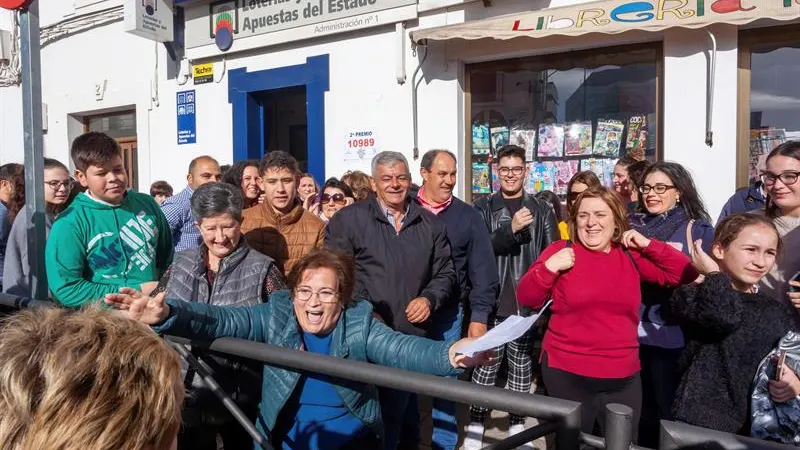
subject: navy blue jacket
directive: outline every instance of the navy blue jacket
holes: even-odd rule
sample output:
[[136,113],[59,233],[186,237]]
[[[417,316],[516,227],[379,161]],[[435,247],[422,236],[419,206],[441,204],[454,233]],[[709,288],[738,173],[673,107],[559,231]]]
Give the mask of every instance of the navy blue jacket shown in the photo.
[[487,323],[489,315],[493,312],[498,298],[499,280],[496,262],[493,256],[491,237],[478,211],[458,198],[453,197],[451,204],[438,215],[446,224],[448,238],[450,245],[457,278],[457,288],[454,293],[461,302],[469,298],[471,313],[470,322]]
[[766,200],[761,188],[761,183],[757,182],[751,186],[739,189],[733,194],[723,207],[717,222],[718,224],[729,215],[737,213],[744,213],[765,208]]

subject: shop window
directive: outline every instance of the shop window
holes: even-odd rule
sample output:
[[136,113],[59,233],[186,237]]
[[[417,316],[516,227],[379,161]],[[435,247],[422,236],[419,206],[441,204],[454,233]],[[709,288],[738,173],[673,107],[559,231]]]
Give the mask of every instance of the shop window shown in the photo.
[[754,182],[758,179],[760,168],[767,154],[778,145],[789,140],[800,140],[800,57],[800,34],[796,30],[780,27],[766,31],[756,30],[743,33],[741,40],[740,76],[740,98],[744,104],[740,109],[740,150],[746,158],[746,166],[740,163],[740,175],[746,174],[746,179],[738,178],[740,185]]
[[580,170],[592,170],[610,187],[614,165],[620,157],[629,155],[637,159],[657,160],[658,136],[659,75],[661,68],[661,47],[650,45],[490,62],[467,66],[471,123],[468,128],[467,160],[472,170],[466,175],[473,199],[499,190],[499,179],[494,168],[496,149],[507,143],[519,145],[526,150],[527,175],[525,188],[530,194],[550,189],[564,198],[568,180]]

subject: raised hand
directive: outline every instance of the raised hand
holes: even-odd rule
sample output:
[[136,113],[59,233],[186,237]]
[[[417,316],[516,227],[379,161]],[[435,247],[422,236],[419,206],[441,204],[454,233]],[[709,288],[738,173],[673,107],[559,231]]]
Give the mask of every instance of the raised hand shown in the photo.
[[119,293],[111,294],[107,294],[104,299],[105,303],[119,310],[127,312],[128,316],[132,319],[150,325],[154,325],[163,322],[169,314],[169,305],[165,303],[165,293],[159,294],[155,297],[146,296],[132,288],[122,288]]
[[545,267],[550,271],[554,273],[562,272],[571,269],[575,263],[575,254],[572,248],[567,247],[550,256],[545,263]]
[[699,273],[704,276],[715,272],[719,272],[720,268],[717,262],[702,249],[702,240],[696,240],[691,244],[694,246],[693,251],[692,260],[693,264]]
[[533,216],[530,210],[525,207],[523,207],[515,213],[513,217],[511,222],[512,232],[516,233],[520,231],[525,228],[533,222]]
[[647,238],[637,231],[633,230],[628,230],[623,234],[622,239],[622,245],[629,249],[635,249],[642,250],[646,248],[650,244],[651,240]]

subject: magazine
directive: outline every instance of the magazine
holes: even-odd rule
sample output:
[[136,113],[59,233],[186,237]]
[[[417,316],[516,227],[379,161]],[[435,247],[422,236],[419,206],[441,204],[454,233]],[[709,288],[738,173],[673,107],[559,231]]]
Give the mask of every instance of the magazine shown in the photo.
[[536,144],[536,131],[528,129],[512,129],[510,135],[510,144],[519,146],[525,149],[525,157],[526,161],[533,161],[534,159]]
[[564,126],[557,124],[543,124],[539,126],[538,133],[538,138],[537,157],[559,157],[563,156],[564,138]]
[[626,150],[628,155],[638,160],[644,160],[648,144],[647,117],[642,115],[643,116],[633,116],[628,119],[628,130],[626,142]]
[[555,191],[555,165],[551,162],[547,162],[545,163],[539,162],[528,164],[529,172],[526,189],[529,194],[533,194],[541,192],[545,190]]
[[472,127],[472,155],[482,155],[489,154],[490,146],[490,140],[489,127],[484,124],[474,124]]
[[592,125],[591,121],[569,123],[566,127],[565,134],[565,155],[570,156],[591,155],[593,150],[592,143]]
[[764,128],[750,131],[750,135],[749,158],[748,162],[749,170],[749,177],[750,181],[756,181],[760,175],[759,161],[764,155],[768,155],[774,148],[786,141],[786,133],[785,129]]
[[499,192],[501,188],[499,175],[497,171],[497,166],[498,165],[494,164],[491,167],[491,186],[492,192]]
[[606,187],[613,187],[614,169],[618,160],[616,159],[606,159],[592,158],[581,160],[580,167],[580,171],[592,171],[597,175],[602,185]]
[[495,127],[490,130],[492,146],[492,150],[496,153],[499,148],[505,145],[508,145],[510,136],[508,127]]
[[621,144],[622,135],[624,130],[624,124],[616,120],[600,119],[598,122],[594,144],[594,155],[601,156],[605,156],[618,157]]
[[553,162],[555,170],[555,193],[562,196],[567,195],[568,184],[570,180],[578,171],[578,160],[570,160],[568,161],[557,161]]
[[472,192],[478,194],[487,194],[491,193],[491,186],[489,169],[489,165],[486,163],[472,163]]

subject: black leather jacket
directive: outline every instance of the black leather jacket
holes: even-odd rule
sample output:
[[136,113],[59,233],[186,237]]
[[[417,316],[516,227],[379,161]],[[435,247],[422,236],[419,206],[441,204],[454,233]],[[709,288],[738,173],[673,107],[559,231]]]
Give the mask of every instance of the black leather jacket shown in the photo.
[[511,227],[512,217],[500,193],[495,193],[476,202],[474,206],[481,214],[491,234],[493,249],[496,257],[500,282],[500,288],[499,292],[503,292],[508,273],[516,284],[546,247],[560,238],[556,219],[551,207],[524,192],[522,206],[530,210],[534,218],[533,222],[525,229],[513,234]]

